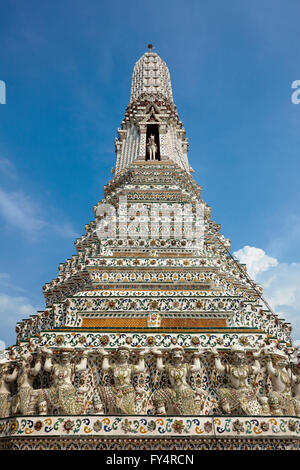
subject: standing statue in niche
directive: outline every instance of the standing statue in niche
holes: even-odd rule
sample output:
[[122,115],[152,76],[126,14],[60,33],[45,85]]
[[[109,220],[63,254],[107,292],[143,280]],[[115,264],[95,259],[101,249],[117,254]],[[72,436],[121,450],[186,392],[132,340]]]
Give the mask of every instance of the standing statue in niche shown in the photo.
[[73,384],[75,373],[84,371],[87,367],[87,359],[88,351],[84,350],[79,364],[77,365],[72,362],[71,350],[65,349],[61,349],[59,353],[59,358],[53,362],[53,351],[46,348],[42,350],[46,357],[44,365],[44,370],[51,373],[52,384],[50,388],[40,390],[39,401],[39,408],[40,414],[46,414],[51,410],[55,409],[60,414],[80,414],[82,406],[81,400],[77,400],[77,395],[76,390]]
[[38,348],[36,361],[34,367],[32,367],[33,356],[29,353],[21,355],[21,356],[17,363],[17,393],[12,400],[12,415],[30,415],[35,414],[39,391],[34,389],[33,388],[33,383],[35,378],[39,373],[41,369],[41,352]]
[[16,367],[12,373],[9,372],[10,364],[7,362],[0,364],[0,418],[2,418],[10,416],[11,404],[11,398],[10,383],[16,380],[18,371]]
[[118,348],[116,360],[114,363],[110,363],[110,354],[103,349],[99,351],[103,358],[102,365],[102,370],[105,372],[110,372],[112,376],[113,384],[106,386],[101,385],[98,389],[101,401],[105,407],[106,412],[120,414],[139,414],[137,404],[137,400],[143,400],[145,391],[133,386],[132,381],[133,375],[143,373],[145,370],[145,365],[144,356],[147,352],[147,350],[138,350],[139,360],[137,365],[130,364],[130,349],[125,346]]
[[153,347],[152,351],[157,358],[156,369],[160,372],[165,372],[170,385],[167,387],[158,389],[154,392],[153,399],[157,414],[162,415],[167,413],[185,415],[194,415],[201,413],[203,395],[205,394],[201,389],[197,388],[195,390],[187,383],[190,375],[201,371],[200,356],[201,352],[199,350],[193,354],[193,364],[188,364],[184,359],[184,351],[182,347],[173,347],[171,353],[171,361],[168,365],[163,363],[162,352]]
[[148,148],[149,156],[149,160],[154,160],[156,159],[157,147],[156,142],[155,144],[155,139],[154,135],[151,134],[148,140],[147,146]]
[[261,368],[258,358],[260,353],[252,353],[255,360],[253,365],[249,365],[246,360],[246,352],[242,346],[236,345],[232,347],[230,353],[229,364],[222,364],[218,351],[214,348],[210,349],[215,359],[215,367],[220,374],[227,374],[228,385],[219,388],[218,393],[221,408],[226,414],[241,413],[247,415],[264,415],[262,407],[256,395],[256,390],[249,382],[250,375],[257,375]]
[[266,348],[265,351],[267,363],[266,368],[272,383],[272,390],[269,394],[268,399],[270,410],[272,415],[278,415],[285,416],[294,415],[295,413],[293,401],[291,394],[291,389],[293,378],[291,370],[289,370],[289,364],[287,355],[282,351],[278,350],[276,351]]

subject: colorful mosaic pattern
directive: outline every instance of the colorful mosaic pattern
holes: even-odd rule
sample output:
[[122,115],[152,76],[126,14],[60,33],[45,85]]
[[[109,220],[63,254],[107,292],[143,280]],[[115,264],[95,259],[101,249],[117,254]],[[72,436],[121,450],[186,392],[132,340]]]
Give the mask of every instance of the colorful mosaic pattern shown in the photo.
[[129,438],[136,438],[149,437],[154,438],[187,437],[200,439],[211,438],[268,438],[300,440],[300,419],[293,417],[215,417],[203,416],[197,417],[177,416],[158,417],[150,416],[48,416],[46,417],[19,417],[0,420],[0,439],[11,437],[59,437],[79,437],[96,436],[100,438],[124,437]]

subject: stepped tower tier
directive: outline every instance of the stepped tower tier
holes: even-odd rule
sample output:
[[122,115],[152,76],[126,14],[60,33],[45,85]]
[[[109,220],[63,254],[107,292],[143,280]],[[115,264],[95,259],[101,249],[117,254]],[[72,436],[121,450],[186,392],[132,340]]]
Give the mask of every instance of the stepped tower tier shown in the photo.
[[[192,172],[187,159],[188,143],[182,123],[179,119],[173,99],[171,83],[168,67],[159,55],[150,51],[145,53],[135,65],[132,77],[131,96],[121,127],[118,131],[118,137],[115,142],[115,146],[117,158],[116,165],[116,173],[121,172],[136,160],[141,161],[149,160],[154,161],[164,161],[169,160],[176,163],[187,172]],[[152,136],[156,150],[151,155],[150,137]]]
[[229,239],[221,233],[219,224],[212,219],[210,206],[202,199],[202,189],[193,178],[187,157],[188,143],[173,100],[169,71],[164,61],[149,49],[134,66],[130,101],[116,141],[116,168],[111,179],[104,188],[104,197],[94,206],[94,219],[85,226],[85,233],[75,241],[76,254],[59,265],[57,277],[43,286],[46,308],[16,324],[17,343],[1,353],[0,448],[68,448],[70,442],[77,448],[110,449],[129,449],[134,441],[134,449],[173,448],[181,449],[278,448],[300,448],[300,369],[297,362],[298,350],[292,344],[291,325],[273,312],[263,298],[261,287],[250,279],[245,266],[231,256]]
[[[59,277],[44,286],[44,292],[47,308],[47,317],[43,319],[44,329],[91,329],[95,331],[104,327],[112,331],[121,332],[123,328],[132,333],[142,330],[150,332],[188,333],[189,341],[196,341],[195,337],[200,333],[223,335],[223,328],[229,334],[242,336],[251,332],[256,345],[265,334],[290,343],[291,326],[272,313],[261,309],[261,288],[246,276],[245,267],[229,256],[230,241],[220,233],[220,225],[211,219],[211,208],[201,199],[201,189],[189,174],[176,164],[170,161],[154,163],[145,161],[131,164],[122,175],[115,175],[105,188],[105,198],[94,207],[95,220],[86,226],[86,234],[76,241],[77,254],[59,266]],[[18,324],[18,339],[25,340],[33,333],[27,321]],[[111,208],[115,224],[113,233],[105,232],[106,221],[111,222]],[[191,234],[188,229],[195,229],[202,218],[200,237],[196,231]],[[184,210],[187,206],[191,217],[188,224],[184,217]],[[183,217],[176,225],[178,213]],[[202,345],[207,346],[208,335]],[[156,214],[160,220],[156,223]],[[157,317],[157,323],[151,320]],[[142,223],[146,217],[147,224]]]

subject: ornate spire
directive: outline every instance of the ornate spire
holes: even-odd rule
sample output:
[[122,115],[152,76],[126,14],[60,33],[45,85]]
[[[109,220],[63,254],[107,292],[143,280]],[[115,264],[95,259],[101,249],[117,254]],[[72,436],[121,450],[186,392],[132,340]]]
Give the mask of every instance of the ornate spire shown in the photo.
[[148,44],[149,50],[137,62],[134,67],[132,78],[131,95],[130,102],[137,101],[145,94],[148,94],[165,99],[171,103],[173,103],[172,89],[169,70],[166,64],[157,53],[152,52],[152,45]]
[[173,97],[169,70],[166,64],[157,53],[152,52],[153,45],[149,43],[148,50],[136,63],[133,71],[130,102],[127,108],[121,127],[118,131],[118,137],[116,141],[116,152],[117,156],[116,169],[116,174],[124,170],[135,161],[150,161],[154,163],[161,161],[172,161],[188,172],[192,171],[187,160],[188,142],[185,136],[185,131],[179,119]]

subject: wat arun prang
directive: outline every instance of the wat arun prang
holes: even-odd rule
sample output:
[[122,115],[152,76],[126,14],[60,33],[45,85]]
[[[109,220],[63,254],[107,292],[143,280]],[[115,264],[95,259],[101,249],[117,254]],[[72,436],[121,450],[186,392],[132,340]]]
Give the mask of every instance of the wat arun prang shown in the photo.
[[300,423],[300,377],[297,351],[291,340],[291,325],[273,313],[262,297],[262,289],[249,278],[245,267],[230,255],[230,241],[220,233],[220,226],[211,217],[211,209],[202,199],[201,188],[194,180],[188,158],[188,142],[173,99],[169,70],[163,60],[150,48],[134,65],[130,101],[115,142],[116,162],[111,181],[104,187],[104,197],[94,208],[95,219],[85,226],[85,234],[75,241],[76,255],[59,266],[59,276],[44,286],[46,309],[17,324],[15,345],[2,352],[1,363],[0,440],[2,448],[11,449],[183,449],[299,449]]

